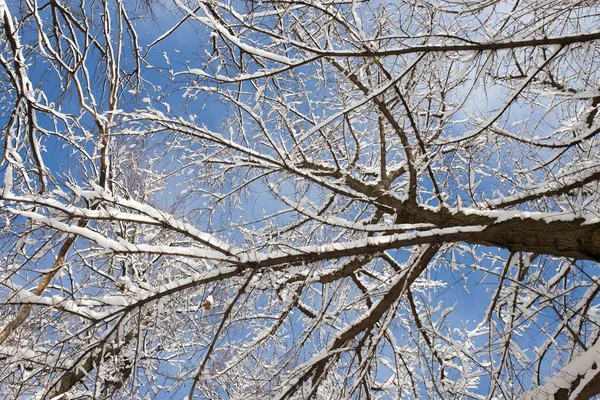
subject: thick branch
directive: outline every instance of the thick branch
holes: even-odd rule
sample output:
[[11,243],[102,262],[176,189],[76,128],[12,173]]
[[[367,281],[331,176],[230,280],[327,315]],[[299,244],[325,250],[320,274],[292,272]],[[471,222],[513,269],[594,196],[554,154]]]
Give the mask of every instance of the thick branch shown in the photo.
[[[286,255],[276,256],[267,256],[259,260],[247,260],[259,267],[270,267],[280,265],[336,259],[344,257],[377,253],[389,249],[425,244],[451,242],[462,242],[504,248],[514,251],[521,251],[587,260],[600,261],[600,223],[583,225],[584,220],[546,222],[528,218],[514,218],[504,222],[490,224],[486,227],[458,227],[378,237],[363,241],[340,243],[298,249]],[[252,256],[260,257],[260,253]]]
[[466,51],[480,52],[485,51],[492,51],[530,47],[557,45],[565,46],[573,44],[600,40],[600,32],[599,31],[577,35],[540,38],[510,41],[501,41],[485,43],[461,44],[451,44],[429,45],[415,46],[384,50],[342,51],[321,51],[312,48],[309,50],[317,53],[321,56],[334,57],[374,57],[395,56],[407,54],[420,53]]

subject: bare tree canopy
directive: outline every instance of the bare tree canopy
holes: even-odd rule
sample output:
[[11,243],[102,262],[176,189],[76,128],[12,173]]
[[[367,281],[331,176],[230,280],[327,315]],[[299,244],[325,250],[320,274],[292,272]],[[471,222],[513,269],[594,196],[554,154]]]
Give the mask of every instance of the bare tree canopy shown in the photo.
[[327,0],[275,1],[167,0],[139,2],[120,0],[0,0],[0,399],[370,399],[405,398],[490,399],[586,399],[600,394],[600,116],[600,6],[594,1],[536,0]]

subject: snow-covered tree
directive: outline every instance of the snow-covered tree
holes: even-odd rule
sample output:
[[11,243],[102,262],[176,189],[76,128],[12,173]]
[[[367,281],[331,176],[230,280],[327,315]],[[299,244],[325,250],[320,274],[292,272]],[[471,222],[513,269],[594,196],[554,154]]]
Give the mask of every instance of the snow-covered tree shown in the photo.
[[0,397],[10,399],[155,399],[168,398],[252,399],[515,398],[584,399],[600,394],[600,135],[600,6],[594,1],[351,0],[249,1],[0,0]]

